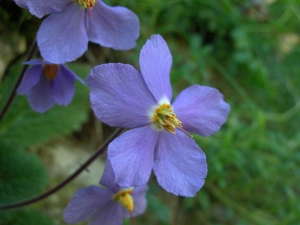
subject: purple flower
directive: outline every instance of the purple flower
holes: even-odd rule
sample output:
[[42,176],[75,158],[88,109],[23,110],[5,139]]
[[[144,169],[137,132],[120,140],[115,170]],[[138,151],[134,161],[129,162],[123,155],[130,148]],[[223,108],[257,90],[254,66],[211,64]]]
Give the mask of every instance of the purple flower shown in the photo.
[[144,184],[148,181],[152,168],[157,178],[158,183],[166,190],[176,195],[187,196],[194,196],[199,189],[203,186],[207,171],[206,157],[188,132],[193,132],[205,136],[211,135],[220,129],[226,120],[230,109],[229,105],[223,100],[223,95],[216,89],[204,86],[194,85],[182,91],[171,105],[172,93],[170,82],[170,72],[172,61],[172,57],[167,45],[160,35],[153,35],[142,48],[139,61],[140,63],[141,73],[129,65],[117,63],[105,64],[94,67],[87,78],[87,84],[91,87],[90,96],[91,106],[97,118],[110,126],[130,128],[108,146],[108,155],[115,173],[115,182],[123,186],[136,186]]
[[85,83],[64,65],[60,65],[44,62],[38,59],[34,59],[36,60],[31,60],[25,63],[33,66],[26,71],[22,80],[17,90],[17,94],[22,95],[27,94],[28,101],[33,110],[42,113],[53,107],[55,103],[66,106],[71,102],[75,92],[74,81],[76,79],[83,83]]
[[139,35],[139,21],[136,15],[131,11],[126,8],[117,6],[115,7],[110,7],[106,5],[100,0],[13,0],[21,7],[26,8],[34,15],[40,18],[48,14],[50,14],[42,23],[37,34],[37,41],[42,57],[47,61],[52,63],[61,64],[66,62],[75,60],[83,54],[87,50],[89,41],[118,50],[126,50],[134,48],[136,44],[135,42]]
[[85,220],[90,217],[89,221],[89,225],[121,225],[124,217],[126,218],[139,215],[145,211],[147,203],[145,196],[149,186],[145,185],[139,187],[123,188],[114,183],[114,174],[109,161],[107,160],[106,166],[102,177],[99,183],[106,188],[102,188],[97,186],[91,186],[87,188],[83,188],[78,190],[67,206],[64,212],[64,219],[66,223],[77,223]]

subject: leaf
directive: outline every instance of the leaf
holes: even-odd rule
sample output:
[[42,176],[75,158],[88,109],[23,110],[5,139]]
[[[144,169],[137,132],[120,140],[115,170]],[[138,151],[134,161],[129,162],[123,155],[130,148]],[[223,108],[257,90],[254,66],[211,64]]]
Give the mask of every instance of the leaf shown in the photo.
[[41,213],[39,211],[27,210],[19,210],[17,211],[8,211],[0,212],[0,217],[1,225],[12,225],[10,224],[17,225],[52,225],[55,223],[51,219],[45,216]]
[[147,196],[148,206],[149,208],[155,215],[160,221],[167,223],[169,223],[171,219],[170,211],[163,203],[160,199],[150,193],[148,193]]
[[46,170],[39,160],[37,156],[31,154],[21,149],[15,149],[11,147],[8,147],[0,143],[0,203],[2,204],[7,203],[5,204],[11,203],[29,198],[39,194],[45,187],[47,183],[47,175]]

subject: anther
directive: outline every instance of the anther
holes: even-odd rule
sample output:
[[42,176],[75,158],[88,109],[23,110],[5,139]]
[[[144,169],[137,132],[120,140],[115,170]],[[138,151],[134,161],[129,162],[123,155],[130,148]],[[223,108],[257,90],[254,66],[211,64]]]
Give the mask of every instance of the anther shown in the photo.
[[170,133],[176,134],[175,129],[176,131],[176,128],[180,130],[184,133],[189,137],[191,137],[193,136],[183,129],[182,124],[182,123],[177,117],[173,111],[171,105],[164,103],[163,104],[157,107],[153,112],[152,116],[150,118],[153,120],[151,121],[153,125],[156,125],[156,128],[160,129],[163,128],[167,131],[172,132]]
[[43,72],[46,78],[50,80],[52,80],[57,76],[58,68],[59,66],[56,64],[46,64],[44,67]]
[[113,200],[118,201],[120,205],[126,209],[131,213],[133,211],[134,207],[134,201],[131,195],[133,188],[127,188],[129,189],[124,189],[120,191],[113,196]]

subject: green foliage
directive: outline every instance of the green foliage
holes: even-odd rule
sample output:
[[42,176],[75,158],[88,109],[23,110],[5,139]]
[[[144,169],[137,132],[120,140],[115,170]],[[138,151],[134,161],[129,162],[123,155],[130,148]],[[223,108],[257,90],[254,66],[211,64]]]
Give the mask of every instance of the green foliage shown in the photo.
[[[76,81],[76,93],[71,104],[67,107],[62,107],[56,106],[44,114],[40,114],[33,111],[30,107],[25,96],[23,97],[17,96],[4,120],[0,123],[0,137],[1,141],[0,146],[0,204],[8,204],[21,201],[38,195],[44,190],[47,182],[47,173],[44,165],[39,160],[37,156],[25,152],[23,148],[26,147],[36,145],[49,140],[53,138],[68,134],[80,128],[82,123],[88,118],[89,104],[88,94],[89,90],[88,86],[82,84]],[[1,224],[25,224],[42,224],[49,225],[54,223],[37,211],[9,211],[0,215]],[[6,77],[0,91],[2,107],[16,81],[16,76],[18,76],[20,70],[18,66],[17,68],[11,68],[10,75]],[[69,66],[74,72],[85,80],[86,75],[90,72],[91,67],[75,63]]]
[[154,195],[150,193],[147,194],[148,207],[149,209],[155,216],[160,222],[160,224],[168,224],[169,221],[170,223],[170,212],[169,210],[164,204],[161,200]]
[[[10,204],[37,196],[43,190],[44,190],[47,183],[47,173],[44,165],[40,161],[37,156],[27,152],[22,149],[15,148],[11,146],[7,146],[0,142],[0,204]],[[37,211],[22,210],[18,211],[6,211],[0,212],[0,225],[8,225],[12,224],[17,225],[25,225],[29,224],[34,225],[52,225],[53,223],[51,219],[46,217]]]
[[16,148],[10,146],[6,146],[2,143],[0,143],[0,204],[7,203],[12,203],[26,199],[30,197],[33,197],[41,192],[45,187],[47,183],[47,175],[46,170],[44,166],[40,161],[37,156],[26,152],[22,149]]
[[[175,97],[183,88],[195,83],[216,87],[224,94],[224,99],[231,104],[231,111],[228,120],[219,132],[210,137],[193,136],[206,155],[209,170],[204,187],[194,198],[178,198],[177,207],[164,198],[165,192],[151,183],[147,213],[139,220],[146,224],[167,224],[174,220],[179,224],[237,224],[241,225],[254,224],[264,225],[269,224],[299,224],[300,218],[299,213],[300,205],[299,197],[300,133],[299,129],[300,117],[300,74],[300,35],[299,31],[300,19],[300,5],[298,0],[278,0],[271,3],[267,1],[225,0],[216,1],[198,0],[147,0],[143,1],[109,0],[107,4],[126,6],[137,14],[141,23],[141,35],[134,50],[119,54],[112,51],[106,56],[122,63],[131,63],[138,69],[138,55],[141,47],[150,36],[155,33],[161,34],[167,42],[173,55],[173,62],[171,78]],[[78,129],[87,116],[89,100],[87,87],[78,84],[74,102],[68,107],[56,107],[42,115],[31,111],[25,97],[18,97],[5,119],[0,125],[0,137],[2,142],[10,146],[31,146],[71,132]],[[15,76],[7,76],[1,88],[0,103],[1,108],[15,80]],[[18,28],[24,19],[25,26],[30,19],[24,11],[13,26]],[[72,69],[76,72],[83,68],[82,77],[86,76],[91,68],[88,63]],[[0,10],[3,16],[0,20],[13,21],[8,13]],[[5,25],[0,25],[0,30],[7,29]],[[25,29],[21,25],[20,32]]]
[[30,210],[19,210],[17,211],[12,211],[0,212],[0,224],[3,225],[30,225],[53,225],[54,221],[40,213],[41,212]]
[[300,47],[299,18],[300,6],[299,1],[290,1],[278,0],[271,4],[267,4],[262,1],[231,1],[227,0],[217,1],[190,0],[167,1],[144,1],[140,4],[132,5],[130,1],[124,0],[122,4],[131,6],[134,12],[142,14],[140,18],[146,28],[142,29],[142,38],[147,39],[153,33],[159,33],[166,39],[173,55],[173,62],[171,79],[175,96],[184,88],[195,83],[216,87],[223,93],[226,100],[231,106],[231,111],[227,122],[217,134],[205,138],[195,135],[195,139],[207,155],[209,172],[204,187],[195,198],[186,198],[183,205],[172,215],[179,220],[179,224],[218,224],[298,224],[300,220],[299,213],[299,172],[300,156],[298,152],[300,145],[299,139],[300,107],[299,100],[300,70],[299,57]]

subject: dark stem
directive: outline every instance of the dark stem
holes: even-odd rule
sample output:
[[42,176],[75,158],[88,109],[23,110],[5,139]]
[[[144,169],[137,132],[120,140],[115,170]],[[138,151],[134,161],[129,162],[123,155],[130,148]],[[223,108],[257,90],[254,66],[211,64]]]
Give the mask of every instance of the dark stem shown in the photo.
[[[10,96],[1,112],[0,117],[0,122],[2,121],[8,111],[8,110],[13,102],[13,101],[15,98],[16,94],[16,90],[21,82],[22,79],[26,71],[30,65],[25,64],[24,66],[23,64],[23,68],[19,77],[14,87],[12,92],[11,92]],[[26,62],[30,60],[34,57],[37,52],[38,48],[37,47],[37,43],[35,39],[31,47],[28,55],[26,59]]]
[[16,208],[34,203],[40,201],[58,191],[75,178],[83,171],[85,170],[88,165],[92,163],[95,159],[103,153],[111,141],[119,135],[126,129],[122,128],[119,128],[114,131],[114,132],[102,145],[86,162],[71,175],[69,177],[53,188],[42,194],[38,196],[24,201],[6,205],[0,205],[0,210],[11,209]]

